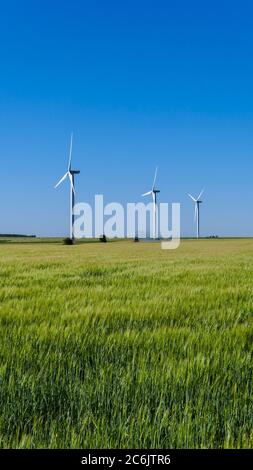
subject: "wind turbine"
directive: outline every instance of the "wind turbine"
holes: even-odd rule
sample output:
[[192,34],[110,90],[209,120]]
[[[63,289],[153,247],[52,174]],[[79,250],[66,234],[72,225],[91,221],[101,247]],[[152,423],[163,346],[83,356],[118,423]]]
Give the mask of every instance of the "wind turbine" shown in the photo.
[[157,194],[161,191],[155,188],[156,182],[157,177],[158,167],[156,167],[154,179],[151,191],[148,192],[142,195],[142,197],[152,195],[153,205],[153,238],[156,239],[157,237]]
[[197,239],[201,238],[200,237],[200,205],[202,202],[201,198],[204,192],[204,188],[199,195],[198,198],[195,198],[190,194],[187,195],[194,201],[195,207],[195,214],[194,219],[197,224]]
[[74,170],[71,168],[72,156],[73,137],[73,133],[72,132],[70,141],[69,160],[68,167],[67,171],[57,184],[55,186],[56,189],[66,178],[69,178],[70,184],[70,239],[73,240],[74,238],[74,216],[75,194],[75,184],[74,179],[75,175],[79,174],[81,172],[78,170]]

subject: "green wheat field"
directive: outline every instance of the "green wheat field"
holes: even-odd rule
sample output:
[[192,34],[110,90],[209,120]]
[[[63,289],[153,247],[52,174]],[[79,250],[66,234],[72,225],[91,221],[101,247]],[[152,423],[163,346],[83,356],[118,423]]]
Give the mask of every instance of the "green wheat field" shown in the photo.
[[253,336],[253,239],[183,241],[177,251],[162,251],[159,243],[122,241],[113,243],[81,243],[74,246],[65,246],[59,241],[34,240],[9,242],[0,242],[0,448],[253,448],[253,379],[252,374]]

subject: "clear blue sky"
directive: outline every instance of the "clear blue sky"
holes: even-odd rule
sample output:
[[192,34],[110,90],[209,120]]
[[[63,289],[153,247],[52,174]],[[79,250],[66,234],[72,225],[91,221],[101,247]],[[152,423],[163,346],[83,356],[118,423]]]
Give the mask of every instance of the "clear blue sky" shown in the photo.
[[159,165],[158,183],[161,190],[160,201],[181,202],[183,235],[196,234],[193,219],[193,205],[187,197],[187,192],[198,193],[204,185],[206,190],[202,213],[202,235],[253,235],[253,6],[251,1],[141,0],[42,0],[13,0],[9,2],[0,1],[0,139],[1,171],[0,202],[0,232],[34,233],[38,235],[63,235],[68,232],[68,184],[56,190],[52,188],[66,168],[70,132],[74,131],[73,160],[81,172],[76,187],[79,201],[92,201],[95,193],[103,193],[107,202],[139,202],[141,193],[150,189],[155,166]]

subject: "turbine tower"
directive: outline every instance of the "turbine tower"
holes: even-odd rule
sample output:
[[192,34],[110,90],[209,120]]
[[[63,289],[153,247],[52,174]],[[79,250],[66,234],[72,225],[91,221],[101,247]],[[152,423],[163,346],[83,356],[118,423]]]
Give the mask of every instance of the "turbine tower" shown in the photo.
[[188,194],[188,195],[193,201],[195,205],[195,212],[194,219],[197,225],[197,239],[201,238],[200,237],[200,205],[202,202],[201,198],[204,192],[204,188],[199,195],[198,198],[194,198],[191,194]]
[[71,168],[72,158],[73,135],[73,133],[72,132],[71,137],[69,155],[69,160],[68,167],[67,171],[57,184],[55,186],[56,189],[68,176],[70,183],[70,239],[73,240],[74,238],[74,216],[75,194],[75,175],[79,174],[81,172],[78,170],[74,170]]
[[156,182],[157,177],[158,167],[156,167],[154,180],[153,183],[152,190],[142,195],[142,197],[152,195],[153,205],[153,238],[156,239],[157,239],[158,234],[157,233],[157,194],[161,191],[155,188]]

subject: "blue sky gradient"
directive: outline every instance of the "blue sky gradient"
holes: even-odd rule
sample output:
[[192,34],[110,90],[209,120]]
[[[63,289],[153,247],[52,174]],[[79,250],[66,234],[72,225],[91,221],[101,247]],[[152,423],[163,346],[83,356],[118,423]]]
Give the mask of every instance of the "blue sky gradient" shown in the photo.
[[70,133],[74,132],[73,161],[81,171],[76,186],[78,201],[92,202],[95,194],[104,194],[106,202],[138,202],[142,193],[148,190],[152,182],[155,166],[159,165],[158,184],[161,191],[160,202],[182,202],[182,234],[187,237],[195,234],[193,204],[187,196],[188,191],[197,194],[204,186],[206,191],[201,213],[203,235],[217,234],[221,236],[253,236],[253,190],[252,186],[253,164],[253,6],[251,1],[209,1],[131,0],[125,1],[107,0],[39,1],[15,1],[1,2],[0,29],[0,141],[1,147],[0,232],[32,233],[43,236],[55,236],[68,234],[68,184],[54,191],[53,186],[64,172],[67,164]]

